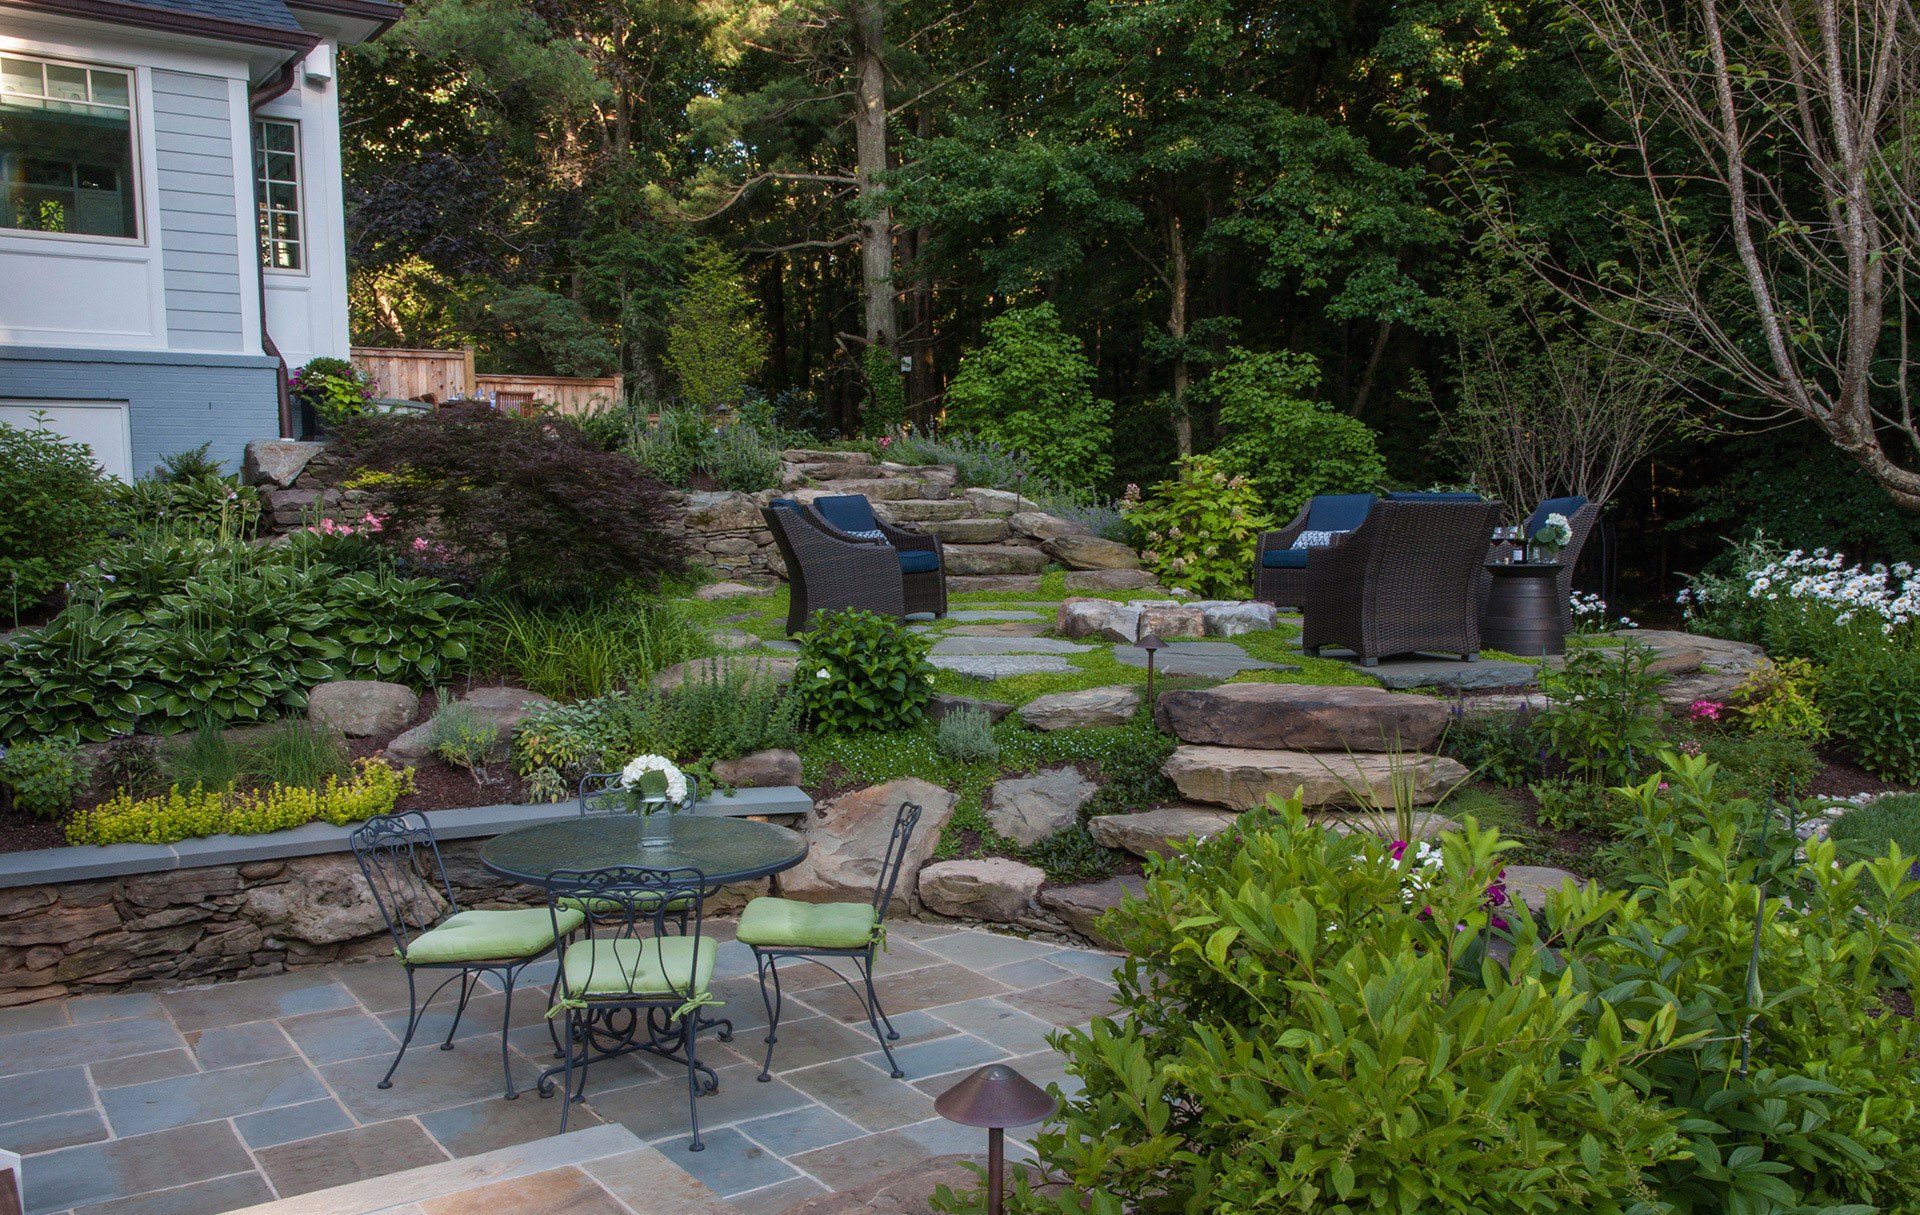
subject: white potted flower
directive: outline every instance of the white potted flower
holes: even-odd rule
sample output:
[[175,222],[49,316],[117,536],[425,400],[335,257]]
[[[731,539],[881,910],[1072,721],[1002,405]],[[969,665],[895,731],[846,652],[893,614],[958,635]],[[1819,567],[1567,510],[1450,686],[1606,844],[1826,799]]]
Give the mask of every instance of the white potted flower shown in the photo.
[[1551,512],[1531,538],[1537,560],[1547,563],[1557,562],[1559,554],[1572,540],[1573,535],[1570,523],[1565,514]]
[[636,757],[624,766],[620,775],[620,788],[624,791],[629,810],[642,818],[642,843],[664,842],[670,836],[670,816],[687,806],[690,801],[688,777],[665,756],[645,754]]

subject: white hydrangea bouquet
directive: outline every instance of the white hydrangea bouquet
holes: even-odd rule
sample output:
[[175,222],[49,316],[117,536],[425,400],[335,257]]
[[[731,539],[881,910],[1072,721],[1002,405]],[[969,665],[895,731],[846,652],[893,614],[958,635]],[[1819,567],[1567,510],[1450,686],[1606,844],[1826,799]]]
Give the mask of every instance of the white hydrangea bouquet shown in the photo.
[[1541,554],[1544,560],[1551,561],[1572,541],[1573,535],[1570,522],[1565,515],[1557,512],[1549,514],[1531,538],[1532,543]]
[[678,767],[664,756],[643,753],[626,764],[620,774],[620,788],[626,791],[629,809],[645,817],[659,811],[672,813],[683,807],[688,798],[688,778]]

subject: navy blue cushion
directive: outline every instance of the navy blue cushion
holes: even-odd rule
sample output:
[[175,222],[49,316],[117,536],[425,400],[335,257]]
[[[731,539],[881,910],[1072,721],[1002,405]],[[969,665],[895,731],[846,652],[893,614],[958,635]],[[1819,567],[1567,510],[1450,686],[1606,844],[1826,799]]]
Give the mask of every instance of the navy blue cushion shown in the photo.
[[898,553],[902,573],[907,574],[936,572],[940,567],[938,555],[934,552],[923,550],[905,550]]
[[1305,569],[1310,549],[1272,549],[1262,555],[1262,567],[1273,569]]
[[1485,501],[1480,494],[1468,491],[1449,492],[1435,491],[1390,491],[1387,496],[1392,501],[1430,502],[1480,502]]
[[1376,499],[1372,494],[1318,495],[1311,500],[1306,528],[1319,531],[1350,531],[1359,527],[1365,520]]
[[835,496],[823,496],[815,499],[813,505],[820,516],[843,532],[860,533],[878,531],[878,525],[870,503],[864,495],[839,495]]
[[1571,522],[1575,513],[1587,504],[1587,500],[1582,495],[1544,499],[1529,517],[1525,525],[1524,536],[1530,540],[1546,520],[1549,515],[1557,513],[1563,515]]

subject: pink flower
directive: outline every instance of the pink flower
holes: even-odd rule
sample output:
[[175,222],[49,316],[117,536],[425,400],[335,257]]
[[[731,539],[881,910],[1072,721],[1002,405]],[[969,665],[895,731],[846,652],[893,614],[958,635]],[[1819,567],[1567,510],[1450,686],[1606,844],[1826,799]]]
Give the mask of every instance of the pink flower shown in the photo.
[[425,537],[416,537],[412,542],[412,547],[414,551],[424,553],[429,548],[429,543]]
[[885,436],[878,440],[878,446],[883,450],[890,446],[892,440],[892,436]]
[[1402,859],[1408,846],[1407,841],[1395,840],[1391,846],[1391,854],[1394,860],[1398,861]]
[[363,516],[363,521],[371,532],[379,532],[383,530],[383,519],[370,511]]
[[1697,720],[1701,719],[1717,721],[1724,706],[1723,702],[1704,699],[1693,701],[1689,708],[1690,715]]

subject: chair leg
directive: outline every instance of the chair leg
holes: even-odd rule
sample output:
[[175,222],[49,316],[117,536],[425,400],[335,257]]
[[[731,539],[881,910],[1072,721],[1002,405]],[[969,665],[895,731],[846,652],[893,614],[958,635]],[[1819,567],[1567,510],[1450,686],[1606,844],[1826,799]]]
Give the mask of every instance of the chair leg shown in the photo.
[[1305,656],[1312,658],[1319,658],[1321,653],[1321,647],[1316,644],[1311,646],[1304,646],[1302,651]]
[[[757,1079],[762,1082],[771,1082],[770,1067],[774,1046],[777,1041],[777,1027],[782,1007],[782,996],[776,962],[772,955],[762,955],[757,958],[759,966],[760,987],[768,1015],[768,1030],[764,1040],[767,1046],[762,1072]],[[772,992],[768,990],[768,977],[772,977]]]
[[683,1034],[683,1049],[686,1060],[690,1121],[692,1133],[692,1140],[689,1150],[695,1152],[704,1151],[704,1145],[700,1133],[697,1101],[699,1094],[699,1081],[695,1051],[697,1028],[697,1017],[691,1013],[682,1016]]
[[[553,1057],[557,1059],[564,1057],[564,1052],[553,1011],[557,998],[557,992],[560,981],[560,973],[556,966],[555,977],[549,987],[547,1005],[547,1015],[545,1019],[551,1042],[554,1048]],[[559,1019],[565,1021],[564,1017]]]
[[568,1047],[565,1051],[561,1114],[560,1132],[563,1136],[568,1131],[570,1108],[575,1099],[573,1082],[574,1058],[572,1044],[578,1037],[575,1012],[569,1008],[566,1014]]
[[474,989],[478,984],[475,972],[463,970],[460,977],[461,988],[455,1014],[446,1039],[441,1045],[440,1050],[452,1050],[454,1041],[462,1016]]
[[409,1016],[407,1026],[399,1048],[386,1074],[376,1087],[388,1090],[392,1085],[392,1077],[405,1053],[417,1028],[422,1011],[418,1006],[414,970],[410,966],[406,970],[409,993]]
[[870,952],[864,961],[856,957],[855,964],[860,969],[865,985],[865,993],[869,1023],[888,1060],[892,1077],[897,1079],[904,1078],[904,1073],[895,1060],[888,1040],[897,1040],[899,1036],[888,1020],[886,1032],[882,1031],[880,1021],[886,1019],[873,984],[872,971],[872,956]]
[[501,1054],[505,1084],[505,1099],[514,1100],[519,1095],[515,1088],[512,1075],[512,1066],[509,1045],[509,1034],[511,1027],[512,1004],[516,972],[510,968],[503,973],[504,985],[504,1008],[501,1029]]

